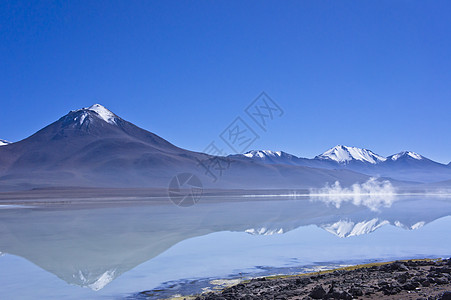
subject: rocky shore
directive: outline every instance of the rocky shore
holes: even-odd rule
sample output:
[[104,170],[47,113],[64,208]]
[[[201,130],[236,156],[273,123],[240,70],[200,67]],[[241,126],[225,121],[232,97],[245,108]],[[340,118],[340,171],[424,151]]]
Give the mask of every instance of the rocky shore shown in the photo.
[[383,264],[365,265],[334,270],[326,272],[292,276],[278,276],[263,278],[258,278],[229,287],[221,291],[205,293],[195,298],[197,300],[252,299],[275,299],[279,300],[288,299],[417,299],[440,300],[451,300],[451,259],[445,260],[433,260],[399,261]]

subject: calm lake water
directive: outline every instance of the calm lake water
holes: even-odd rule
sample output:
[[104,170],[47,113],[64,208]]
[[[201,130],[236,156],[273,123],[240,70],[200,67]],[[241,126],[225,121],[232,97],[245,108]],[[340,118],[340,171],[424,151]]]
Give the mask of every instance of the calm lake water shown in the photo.
[[451,197],[444,195],[435,196],[415,195],[372,197],[309,197],[292,195],[274,197],[205,197],[196,205],[183,208],[175,206],[169,201],[156,203],[149,201],[131,205],[117,204],[106,207],[79,205],[0,206],[0,299],[151,299],[177,294],[199,293],[203,288],[215,288],[219,282],[213,279],[236,279],[280,273],[289,274],[364,262],[407,258],[450,257],[451,250]]

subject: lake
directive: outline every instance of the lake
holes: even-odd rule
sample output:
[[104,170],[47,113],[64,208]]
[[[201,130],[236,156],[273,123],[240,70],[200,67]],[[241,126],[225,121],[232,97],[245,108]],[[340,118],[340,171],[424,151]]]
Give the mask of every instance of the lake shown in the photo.
[[335,197],[294,195],[227,196],[205,196],[195,205],[188,207],[178,207],[166,199],[139,199],[130,204],[125,201],[110,202],[106,205],[63,203],[31,205],[0,205],[0,299],[154,299],[179,294],[189,294],[220,287],[226,282],[250,277],[277,274],[293,274],[352,264],[410,258],[450,257],[451,251],[451,197],[445,194],[431,195],[386,195],[375,197],[345,196]]

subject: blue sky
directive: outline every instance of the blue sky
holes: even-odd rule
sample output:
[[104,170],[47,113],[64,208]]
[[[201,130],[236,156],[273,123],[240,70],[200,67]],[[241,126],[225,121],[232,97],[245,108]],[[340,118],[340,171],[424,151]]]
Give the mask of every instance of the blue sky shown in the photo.
[[[250,148],[280,150],[306,157],[312,157],[337,144],[368,148],[383,156],[404,150],[416,151],[435,160],[448,163],[451,159],[450,119],[451,103],[451,26],[449,1],[88,1],[1,1],[0,6],[0,138],[17,141],[26,137],[72,110],[100,103],[122,117],[187,149],[201,151],[213,140],[220,142],[219,135],[238,115],[261,136]],[[283,109],[284,115],[268,123],[268,129],[264,133],[243,111],[263,90]]]

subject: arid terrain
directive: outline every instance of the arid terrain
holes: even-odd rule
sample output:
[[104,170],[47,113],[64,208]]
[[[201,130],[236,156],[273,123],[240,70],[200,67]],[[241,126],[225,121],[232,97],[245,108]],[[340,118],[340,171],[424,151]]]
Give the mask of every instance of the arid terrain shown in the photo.
[[258,278],[229,287],[219,292],[211,292],[198,296],[195,300],[232,299],[343,299],[440,299],[451,299],[451,259],[446,260],[439,260],[399,261],[386,264],[365,265],[355,268],[343,268],[335,271],[294,276],[285,276]]

